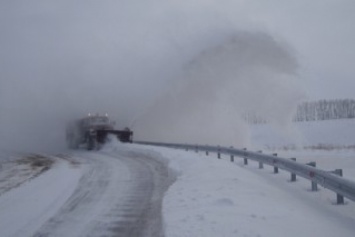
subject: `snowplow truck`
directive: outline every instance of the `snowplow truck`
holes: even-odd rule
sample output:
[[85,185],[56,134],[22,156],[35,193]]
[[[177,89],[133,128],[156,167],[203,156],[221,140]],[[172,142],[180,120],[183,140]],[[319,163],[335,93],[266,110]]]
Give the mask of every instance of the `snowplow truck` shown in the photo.
[[87,150],[91,150],[98,149],[106,142],[109,134],[116,136],[119,141],[124,142],[132,142],[133,133],[128,127],[123,130],[115,130],[114,127],[115,122],[110,121],[107,115],[103,116],[97,115],[90,115],[90,113],[87,117],[74,121],[68,124],[66,130],[66,140],[69,148],[73,149],[77,149],[83,146],[85,146]]

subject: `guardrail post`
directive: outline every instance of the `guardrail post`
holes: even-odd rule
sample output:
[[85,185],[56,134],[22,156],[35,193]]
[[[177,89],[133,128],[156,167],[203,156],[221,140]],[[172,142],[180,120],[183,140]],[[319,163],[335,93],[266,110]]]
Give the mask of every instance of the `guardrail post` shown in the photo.
[[[278,167],[276,166],[274,166],[274,172],[276,175],[279,171],[278,172]],[[277,156],[277,153],[273,153],[273,156]],[[276,164],[277,163],[275,159],[273,163]]]
[[[344,196],[341,195],[337,193],[337,204],[344,204]],[[340,176],[341,178],[343,175],[343,170],[341,169],[336,169],[334,172],[335,174]]]
[[206,149],[206,156],[210,155],[209,154],[209,153]]
[[[134,142],[137,144],[142,144],[160,146],[172,147],[193,152],[195,149],[208,154],[209,152],[218,153],[219,159],[222,153],[231,156],[231,161],[236,156],[241,156],[244,160],[244,164],[247,165],[249,159],[254,161],[263,163],[265,162],[273,167],[275,172],[278,172],[278,169],[284,169],[291,174],[291,182],[296,181],[296,174],[311,181],[312,187],[312,191],[318,191],[317,183],[334,192],[337,196],[337,204],[345,204],[344,199],[346,198],[355,201],[355,197],[354,193],[355,187],[355,182],[339,178],[344,174],[340,168],[334,171],[327,171],[316,168],[316,162],[312,162],[302,165],[296,162],[296,158],[291,158],[287,161],[282,158],[276,158],[277,154],[269,155],[264,155],[253,152],[248,152],[246,148],[242,150],[236,149],[225,149],[224,147],[196,145],[180,144],[172,144],[141,142]],[[332,172],[332,175],[328,174]]]
[[[291,173],[291,180],[289,181],[294,182],[296,181],[296,174],[295,173]],[[290,158],[291,160],[296,161],[296,158]]]
[[217,155],[218,159],[221,159],[220,148],[218,145]]
[[[231,155],[230,157],[230,161],[233,162],[234,162],[234,155]],[[232,146],[229,148],[233,149],[233,146]]]
[[[318,190],[317,183],[313,181],[311,183],[312,187],[312,191],[316,191]],[[316,162],[311,162],[307,163],[307,165],[314,167],[316,167]],[[313,178],[315,174],[313,173],[315,172],[310,172],[309,175],[312,179]]]
[[[244,159],[244,165],[248,165],[248,160],[245,156]],[[246,149],[248,148],[243,148],[244,151],[248,150]]]
[[[259,169],[263,169],[263,163],[259,161]],[[261,149],[260,151],[257,152],[262,153]]]

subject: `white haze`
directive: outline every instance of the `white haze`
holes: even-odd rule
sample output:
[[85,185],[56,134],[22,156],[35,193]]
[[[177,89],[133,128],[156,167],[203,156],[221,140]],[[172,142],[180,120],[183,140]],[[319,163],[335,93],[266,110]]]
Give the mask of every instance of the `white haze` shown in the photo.
[[287,49],[268,35],[263,33],[252,33],[240,31],[223,40],[219,44],[206,49],[187,64],[181,77],[176,80],[173,89],[154,106],[150,110],[142,120],[138,122],[137,131],[145,140],[152,139],[160,141],[199,143],[244,146],[249,145],[248,125],[242,117],[247,114],[255,114],[270,121],[285,133],[292,132],[291,120],[296,107],[303,95],[297,85],[297,63]]
[[293,112],[295,105],[302,95],[298,88],[296,62],[286,45],[249,21],[235,3],[227,1],[222,6],[219,1],[165,1],[159,0],[137,1],[69,1],[41,0],[33,1],[16,0],[0,2],[0,147],[25,151],[60,150],[65,146],[64,133],[66,122],[84,116],[89,112],[109,113],[119,127],[133,126],[136,140],[148,140],[243,145],[248,144],[248,128],[240,116],[246,112],[258,112],[277,124],[284,127]]

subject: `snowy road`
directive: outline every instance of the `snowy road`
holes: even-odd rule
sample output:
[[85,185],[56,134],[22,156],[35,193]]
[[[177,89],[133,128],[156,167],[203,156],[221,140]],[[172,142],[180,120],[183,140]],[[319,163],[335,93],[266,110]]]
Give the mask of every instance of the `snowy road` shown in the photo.
[[335,194],[321,188],[317,193],[309,192],[310,182],[300,179],[293,183],[288,182],[289,174],[284,171],[275,176],[269,166],[261,170],[254,162],[244,167],[242,159],[238,159],[232,164],[227,156],[219,159],[212,155],[171,149],[128,144],[113,143],[106,146],[99,152],[77,151],[51,158],[50,168],[44,170],[37,156],[17,162],[0,162],[0,236],[22,237],[31,236],[156,236],[179,237],[204,236],[269,236],[275,237],[292,236],[353,237],[355,232],[355,203],[347,201],[345,205],[334,205]]
[[94,153],[86,152],[74,152],[64,159],[56,158],[53,167],[36,178],[23,184],[19,187],[0,196],[0,236],[163,236],[162,226],[161,206],[163,194],[171,181],[168,177],[168,172],[164,163],[151,157],[146,157],[130,152],[121,153],[116,151]]

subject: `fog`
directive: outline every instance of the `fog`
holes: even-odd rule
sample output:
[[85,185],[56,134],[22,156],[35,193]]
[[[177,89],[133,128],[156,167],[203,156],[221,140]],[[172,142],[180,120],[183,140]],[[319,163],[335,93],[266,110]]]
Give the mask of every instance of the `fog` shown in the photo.
[[286,132],[297,102],[304,96],[298,82],[298,64],[291,47],[283,40],[234,13],[243,13],[236,7],[232,16],[230,8],[234,6],[229,0],[222,6],[216,1],[110,1],[28,1],[15,0],[1,3],[0,12],[0,124],[0,148],[27,151],[59,151],[65,147],[64,133],[67,122],[84,116],[88,113],[108,113],[112,119],[117,121],[117,128],[129,126],[135,131],[135,140],[144,140],[203,143],[242,146],[248,145],[248,126],[241,117],[250,112],[262,115]]

